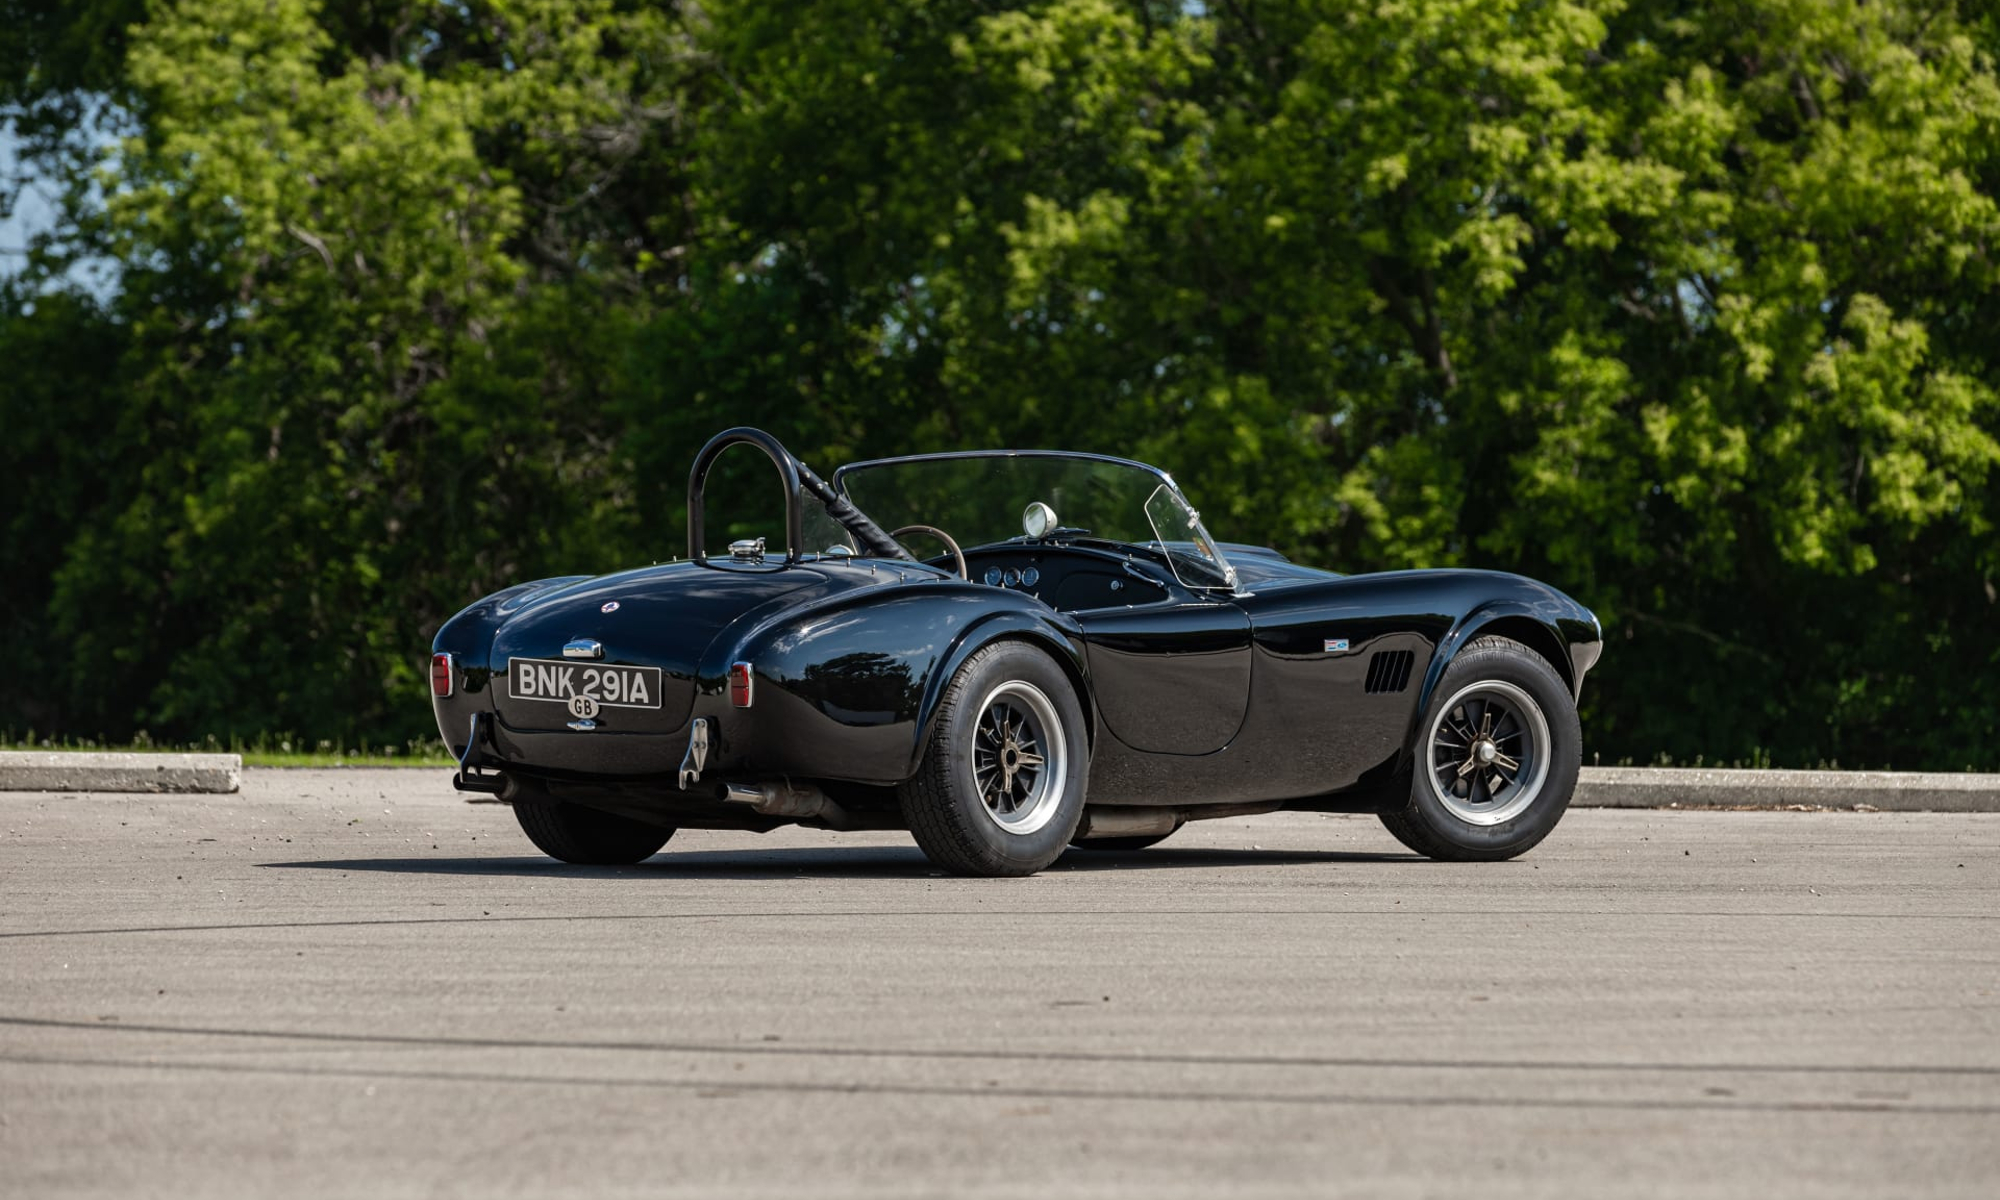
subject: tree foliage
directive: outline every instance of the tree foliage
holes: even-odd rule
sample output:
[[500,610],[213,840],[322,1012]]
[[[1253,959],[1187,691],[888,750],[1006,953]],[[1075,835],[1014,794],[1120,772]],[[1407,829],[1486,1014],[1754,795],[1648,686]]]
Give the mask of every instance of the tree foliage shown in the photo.
[[[1601,755],[1990,768],[1999,661],[2000,353],[1994,238],[2000,231],[2000,30],[1989,6],[1903,0],[1383,0],[1377,3],[896,0],[453,0],[0,0],[0,100],[29,163],[66,197],[60,221],[0,293],[6,563],[0,619],[31,661],[0,694],[0,722],[85,733],[315,731],[398,739],[426,726],[419,669],[430,632],[461,603],[517,579],[663,558],[678,549],[686,464],[703,438],[729,423],[765,424],[821,467],[866,454],[1011,443],[1108,450],[1172,467],[1220,533],[1345,571],[1462,563],[1538,574],[1598,608],[1612,641],[1586,695],[1586,736]],[[83,262],[114,264],[116,285],[94,294],[74,281]],[[767,482],[750,476],[740,521],[765,519]]]

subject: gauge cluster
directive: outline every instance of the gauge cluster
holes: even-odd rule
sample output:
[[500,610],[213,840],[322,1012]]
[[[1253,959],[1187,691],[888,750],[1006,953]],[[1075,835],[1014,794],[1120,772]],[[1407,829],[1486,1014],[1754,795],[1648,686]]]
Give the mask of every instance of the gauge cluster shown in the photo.
[[1034,588],[1039,584],[1041,577],[1039,569],[1033,566],[1022,568],[991,566],[987,568],[983,576],[984,583],[992,586],[1011,588]]

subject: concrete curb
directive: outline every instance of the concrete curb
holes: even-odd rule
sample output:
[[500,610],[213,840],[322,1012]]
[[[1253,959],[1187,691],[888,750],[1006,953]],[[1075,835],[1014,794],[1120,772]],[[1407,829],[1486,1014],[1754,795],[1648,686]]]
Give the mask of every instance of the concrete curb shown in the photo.
[[240,790],[242,765],[238,754],[43,752],[0,752],[0,791],[63,791],[164,793],[234,793]]
[[1571,805],[1578,807],[1623,808],[1784,808],[1795,807],[1910,812],[2000,812],[2000,775],[1863,771],[1776,770],[1675,768],[1585,768]]

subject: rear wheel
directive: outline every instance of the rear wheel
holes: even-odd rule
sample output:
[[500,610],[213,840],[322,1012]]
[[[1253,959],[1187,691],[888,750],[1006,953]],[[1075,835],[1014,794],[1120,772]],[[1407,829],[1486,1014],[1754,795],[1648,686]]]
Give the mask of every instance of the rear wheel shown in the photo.
[[626,865],[643,861],[658,852],[676,831],[669,827],[658,826],[541,795],[520,795],[511,804],[518,822],[535,846],[552,857],[565,862],[586,865]]
[[917,843],[931,861],[957,874],[1018,877],[1039,871],[1063,853],[1082,815],[1086,779],[1087,743],[1081,708],[1068,678],[1046,653],[1024,643],[1008,641],[989,646],[970,657],[945,691],[919,773],[898,789],[903,815]]
[[1469,644],[1448,667],[1420,724],[1410,798],[1404,806],[1380,814],[1385,827],[1406,846],[1420,854],[1447,861],[1490,861],[1515,857],[1536,845],[1555,827],[1568,806],[1580,769],[1580,728],[1572,696],[1548,662],[1513,640],[1488,636]]

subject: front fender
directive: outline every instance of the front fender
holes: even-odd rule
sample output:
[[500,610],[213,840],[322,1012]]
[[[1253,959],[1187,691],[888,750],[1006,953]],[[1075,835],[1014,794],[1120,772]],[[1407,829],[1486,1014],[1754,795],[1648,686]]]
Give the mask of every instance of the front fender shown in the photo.
[[1601,630],[1592,612],[1552,589],[1539,589],[1543,595],[1499,598],[1481,603],[1459,619],[1440,641],[1424,679],[1413,720],[1420,722],[1445,671],[1463,648],[1484,635],[1502,636],[1517,642],[1544,658],[1563,680],[1573,696],[1579,698],[1583,679],[1602,651]]

